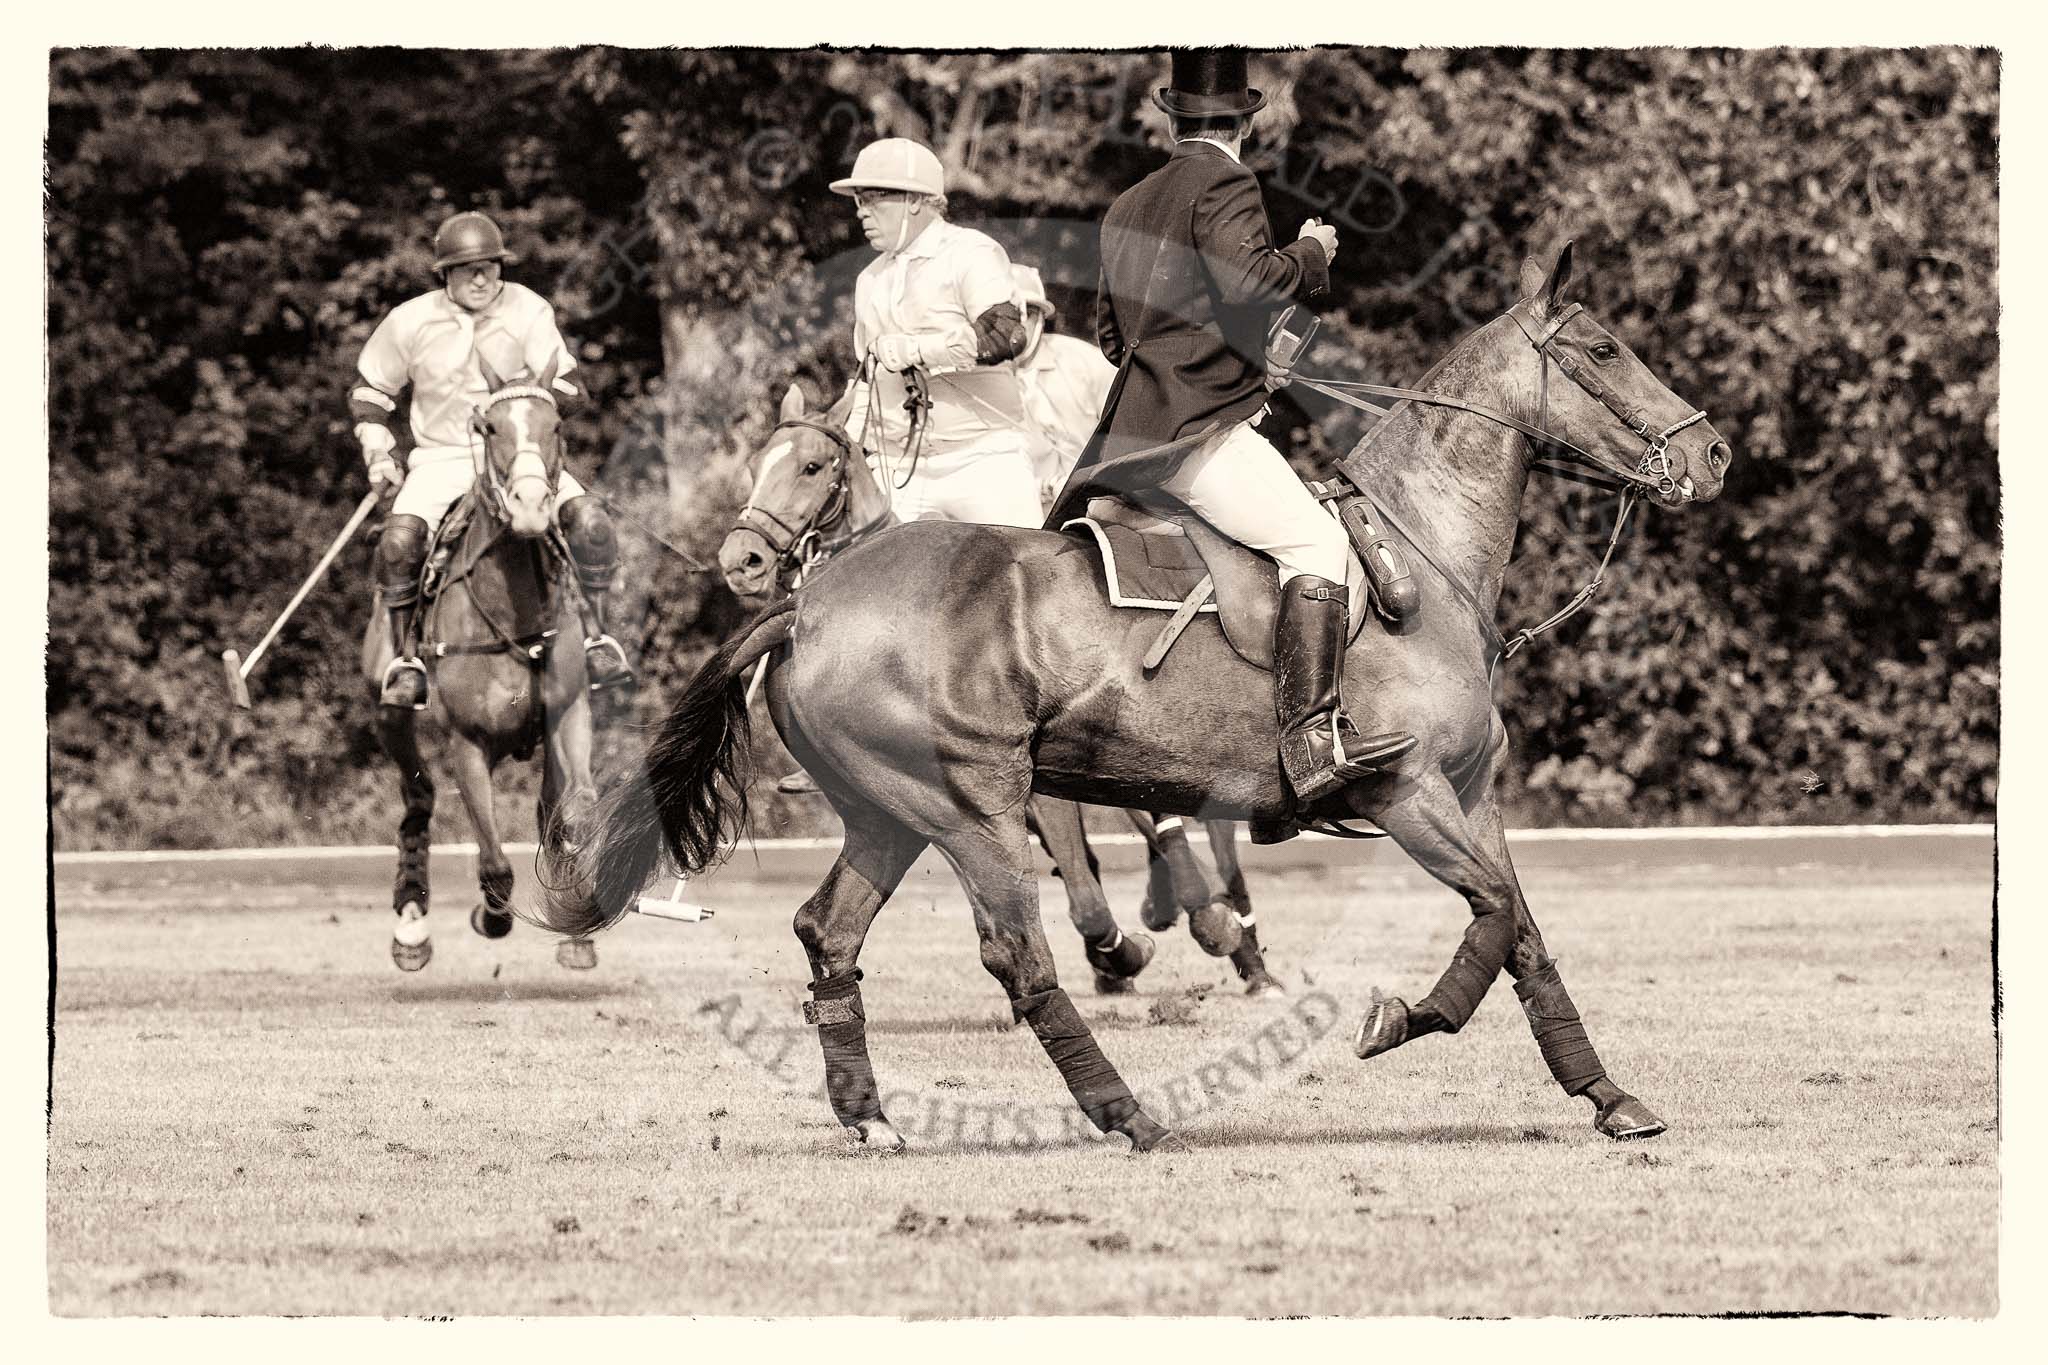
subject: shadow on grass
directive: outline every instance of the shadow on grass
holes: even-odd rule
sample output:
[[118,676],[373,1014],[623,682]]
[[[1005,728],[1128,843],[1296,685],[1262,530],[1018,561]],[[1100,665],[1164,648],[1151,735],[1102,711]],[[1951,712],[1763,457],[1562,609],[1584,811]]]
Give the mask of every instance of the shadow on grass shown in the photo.
[[419,980],[391,982],[384,993],[392,1003],[421,1003],[578,1002],[599,1001],[637,993],[625,980],[611,981],[587,975],[571,977],[566,973],[553,979],[500,981],[492,980]]

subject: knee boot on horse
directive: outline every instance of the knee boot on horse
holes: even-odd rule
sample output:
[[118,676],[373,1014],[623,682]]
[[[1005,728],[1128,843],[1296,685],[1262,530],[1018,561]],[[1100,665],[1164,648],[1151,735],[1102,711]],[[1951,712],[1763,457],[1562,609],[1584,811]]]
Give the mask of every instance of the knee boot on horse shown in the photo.
[[423,710],[427,704],[428,682],[425,666],[417,656],[412,627],[420,595],[421,575],[428,550],[429,530],[422,518],[399,513],[388,518],[377,545],[378,584],[388,615],[393,657],[381,680],[381,705],[401,709]]
[[1274,666],[1276,710],[1280,726],[1280,756],[1284,773],[1299,805],[1308,805],[1377,770],[1415,747],[1416,737],[1405,730],[1361,736],[1340,708],[1338,691],[1349,629],[1348,587],[1309,574],[1291,577],[1282,590],[1275,630]]
[[621,645],[608,633],[605,621],[606,597],[613,584],[616,564],[616,539],[609,515],[596,500],[585,495],[562,503],[557,518],[573,562],[586,612],[584,645],[587,674],[591,691],[634,686],[635,676]]

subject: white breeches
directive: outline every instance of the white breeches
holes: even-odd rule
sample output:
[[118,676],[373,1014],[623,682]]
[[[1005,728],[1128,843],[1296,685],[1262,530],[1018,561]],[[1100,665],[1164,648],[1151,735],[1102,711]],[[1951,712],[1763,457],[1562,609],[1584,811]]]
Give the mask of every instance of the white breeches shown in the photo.
[[[903,488],[889,487],[893,510],[901,521],[931,519],[1036,528],[1043,522],[1038,483],[1023,441],[1005,436],[1001,441],[986,441],[938,455],[922,454]],[[885,465],[877,470],[878,478],[889,479],[892,473]],[[900,466],[893,477],[903,478]]]
[[[468,447],[416,447],[408,458],[406,477],[392,505],[391,515],[405,514],[418,517],[427,524],[430,536],[452,506],[475,482],[475,467]],[[555,508],[586,492],[565,467],[558,475]]]
[[1284,457],[1246,422],[1224,431],[1199,447],[1161,487],[1230,538],[1272,557],[1278,563],[1281,583],[1307,573],[1341,585],[1347,580],[1348,534],[1307,489]]

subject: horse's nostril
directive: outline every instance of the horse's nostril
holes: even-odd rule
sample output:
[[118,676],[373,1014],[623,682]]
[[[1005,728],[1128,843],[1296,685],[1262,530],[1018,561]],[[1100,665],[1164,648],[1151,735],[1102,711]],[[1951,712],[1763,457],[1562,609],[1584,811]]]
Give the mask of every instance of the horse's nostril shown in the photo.
[[1732,453],[1726,442],[1714,441],[1708,448],[1707,455],[1710,467],[1717,473],[1726,467],[1732,457]]

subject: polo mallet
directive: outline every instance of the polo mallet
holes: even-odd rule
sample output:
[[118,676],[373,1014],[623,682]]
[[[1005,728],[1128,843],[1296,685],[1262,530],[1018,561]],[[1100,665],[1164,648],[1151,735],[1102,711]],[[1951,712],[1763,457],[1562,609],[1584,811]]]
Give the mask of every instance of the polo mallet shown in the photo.
[[245,661],[235,649],[223,650],[222,658],[226,669],[229,691],[235,707],[247,710],[253,707],[246,680],[264,652],[341,552],[345,545],[377,506],[382,489],[374,489],[365,495],[348,522],[264,636]]
[[681,897],[687,883],[687,877],[678,876],[674,890],[667,897],[641,896],[632,907],[634,911],[647,917],[685,922],[699,922],[713,918],[716,912],[713,908],[683,901]]

